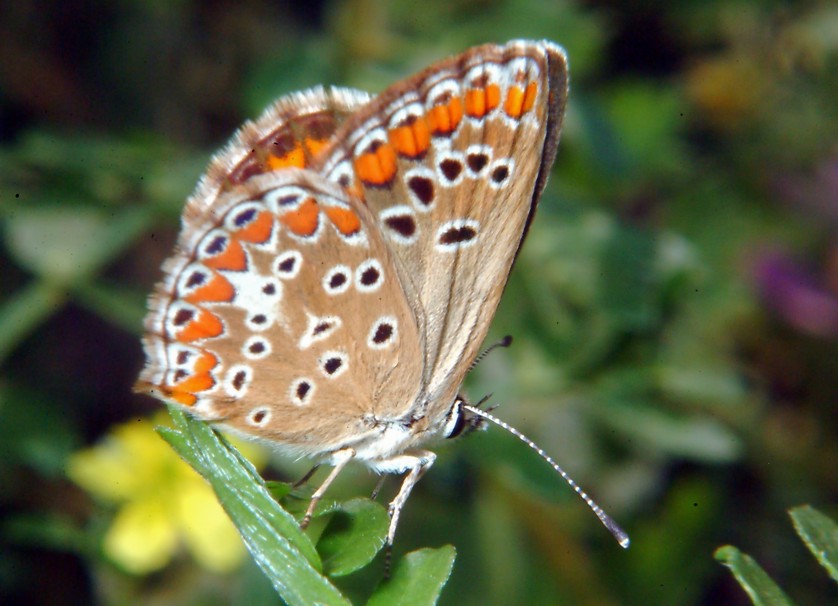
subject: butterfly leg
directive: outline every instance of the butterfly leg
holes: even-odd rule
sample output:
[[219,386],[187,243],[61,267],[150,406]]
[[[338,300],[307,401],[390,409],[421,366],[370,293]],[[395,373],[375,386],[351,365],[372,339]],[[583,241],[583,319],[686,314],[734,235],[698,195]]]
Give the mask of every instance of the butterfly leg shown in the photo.
[[292,484],[292,488],[296,489],[305,484],[314,474],[319,468],[321,464],[316,464],[302,477],[298,480]]
[[405,453],[383,461],[380,467],[385,467],[389,473],[396,473],[407,472],[398,493],[389,505],[390,523],[387,535],[387,545],[392,546],[401,511],[416,483],[432,465],[435,460],[436,456],[433,452],[422,450],[411,453]]
[[371,500],[376,500],[387,478],[387,474],[382,474],[377,483],[370,497]]
[[305,529],[310,522],[317,505],[331,484],[346,465],[354,458],[356,451],[350,447],[333,453],[331,460],[334,466],[332,470],[325,480],[313,494],[303,519],[300,524],[301,529]]

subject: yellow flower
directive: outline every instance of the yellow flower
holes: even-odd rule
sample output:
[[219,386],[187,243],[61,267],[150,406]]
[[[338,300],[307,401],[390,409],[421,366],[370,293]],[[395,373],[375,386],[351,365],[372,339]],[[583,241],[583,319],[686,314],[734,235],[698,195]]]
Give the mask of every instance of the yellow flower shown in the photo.
[[[144,419],[116,426],[102,443],[74,454],[68,462],[67,472],[70,479],[102,501],[117,505],[118,510],[104,538],[103,550],[108,557],[129,572],[140,575],[150,573],[165,567],[183,543],[201,566],[213,571],[224,572],[234,569],[242,560],[245,550],[237,531],[219,504],[211,487],[174,452],[153,430],[156,425],[168,425],[168,415],[160,413],[151,420]],[[257,467],[264,462],[264,453],[253,446],[236,444]]]

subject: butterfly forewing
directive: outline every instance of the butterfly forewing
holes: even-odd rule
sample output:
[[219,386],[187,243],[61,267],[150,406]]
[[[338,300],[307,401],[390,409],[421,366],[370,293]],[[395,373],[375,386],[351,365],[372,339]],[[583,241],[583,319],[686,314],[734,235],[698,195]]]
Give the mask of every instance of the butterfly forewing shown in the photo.
[[465,373],[485,337],[517,251],[537,203],[555,153],[567,89],[566,65],[563,51],[548,43],[516,42],[504,46],[486,45],[439,63],[389,89],[348,119],[335,136],[333,151],[323,153],[323,173],[344,186],[349,194],[370,208],[396,260],[396,268],[412,308],[421,337],[423,401],[415,403],[386,398],[394,413],[414,405],[413,415],[438,415],[451,405]]

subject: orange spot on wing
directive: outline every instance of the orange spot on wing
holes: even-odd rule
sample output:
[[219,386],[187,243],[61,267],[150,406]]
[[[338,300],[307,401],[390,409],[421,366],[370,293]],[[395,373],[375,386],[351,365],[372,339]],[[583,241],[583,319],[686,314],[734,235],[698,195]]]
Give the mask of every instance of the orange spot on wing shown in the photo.
[[523,112],[527,112],[531,110],[534,106],[538,91],[537,83],[531,82],[527,87],[524,95],[523,106]]
[[455,130],[461,121],[463,114],[463,103],[459,97],[454,97],[446,104],[437,105],[431,108],[426,116],[430,132],[435,135],[445,135],[449,134]]
[[392,129],[389,133],[389,139],[391,144],[400,155],[410,158],[417,158],[426,152],[430,145],[430,134],[427,123],[423,117],[419,116],[414,118],[412,122]]
[[312,198],[308,198],[299,205],[299,207],[282,215],[279,220],[293,233],[302,236],[311,236],[316,231],[318,224],[318,218],[319,210],[316,201]]
[[201,355],[195,363],[194,366],[194,373],[203,374],[207,373],[218,365],[218,360],[216,356],[208,351],[203,351]]
[[204,391],[212,388],[215,384],[215,380],[207,373],[202,373],[200,374],[194,374],[177,384],[171,388],[173,393],[181,392],[182,393],[192,393]]
[[481,88],[467,90],[465,97],[465,111],[467,115],[477,118],[482,118],[486,112],[486,95],[485,90]]
[[183,299],[194,304],[205,302],[214,302],[231,301],[235,294],[235,290],[231,283],[221,275],[214,272],[211,281],[188,295]]
[[360,229],[361,225],[360,220],[356,213],[351,210],[338,207],[325,207],[323,210],[341,234],[348,236],[357,233]]
[[384,143],[379,145],[372,151],[363,153],[355,159],[354,163],[356,172],[359,178],[365,183],[371,185],[385,185],[391,181],[397,172],[396,155],[392,145]]
[[329,141],[326,139],[316,139],[310,138],[305,140],[305,144],[311,156],[313,157],[317,155],[328,145]]
[[263,211],[252,221],[233,234],[235,239],[255,243],[262,243],[269,239],[273,228],[273,214],[267,211]]
[[217,337],[223,333],[223,325],[221,321],[218,317],[204,309],[199,309],[196,317],[177,333],[177,339],[182,342],[189,342],[201,339]]
[[237,241],[231,238],[228,241],[225,249],[217,255],[203,260],[204,265],[210,268],[218,270],[226,270],[239,271],[244,270],[247,266],[247,258],[244,250],[241,244]]
[[486,88],[486,102],[487,112],[492,110],[499,106],[500,102],[500,87],[496,84],[489,84]]
[[519,86],[512,86],[508,91],[504,106],[504,110],[511,118],[519,118],[523,112],[524,93]]
[[184,406],[191,407],[197,402],[197,397],[190,393],[168,390],[170,389],[162,389],[167,397]]
[[397,127],[389,132],[389,139],[391,144],[399,154],[409,157],[415,157],[419,155],[411,126],[406,125]]
[[304,168],[306,165],[305,155],[301,146],[298,144],[292,149],[281,156],[269,155],[266,162],[270,170],[274,171],[286,168]]

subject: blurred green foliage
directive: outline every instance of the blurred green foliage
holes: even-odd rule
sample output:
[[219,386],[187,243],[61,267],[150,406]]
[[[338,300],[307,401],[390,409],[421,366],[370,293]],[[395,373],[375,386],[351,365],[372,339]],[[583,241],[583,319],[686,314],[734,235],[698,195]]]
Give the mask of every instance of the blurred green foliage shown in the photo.
[[[556,167],[494,323],[493,335],[514,334],[513,348],[490,355],[468,379],[473,398],[492,392],[500,416],[529,434],[587,488],[633,537],[629,551],[620,550],[570,490],[513,438],[492,430],[445,448],[403,512],[394,559],[423,547],[456,546],[457,560],[441,598],[442,604],[746,604],[749,600],[712,554],[729,543],[752,555],[797,605],[835,602],[836,590],[788,528],[784,511],[808,502],[835,519],[838,496],[838,439],[834,413],[838,382],[838,11],[830,2],[592,2],[507,0],[194,3],[141,1],[108,3],[9,2],[0,8],[0,282],[0,601],[4,604],[115,604],[137,595],[146,603],[261,605],[277,602],[269,584],[250,564],[234,575],[209,575],[184,556],[160,575],[135,579],[106,564],[96,546],[112,515],[64,478],[66,457],[127,419],[155,411],[158,405],[129,393],[143,360],[139,343],[145,299],[174,240],[182,206],[211,154],[239,124],[281,94],[323,82],[377,91],[436,59],[481,42],[545,37],[564,45],[570,58],[572,94]],[[380,561],[334,582],[352,599],[369,595],[381,577]],[[340,479],[331,496],[340,500],[368,492],[376,480],[358,468]],[[406,566],[445,566],[445,551],[420,552]],[[271,477],[288,480],[305,469],[278,458]],[[396,568],[394,580],[410,585],[410,576]]]

